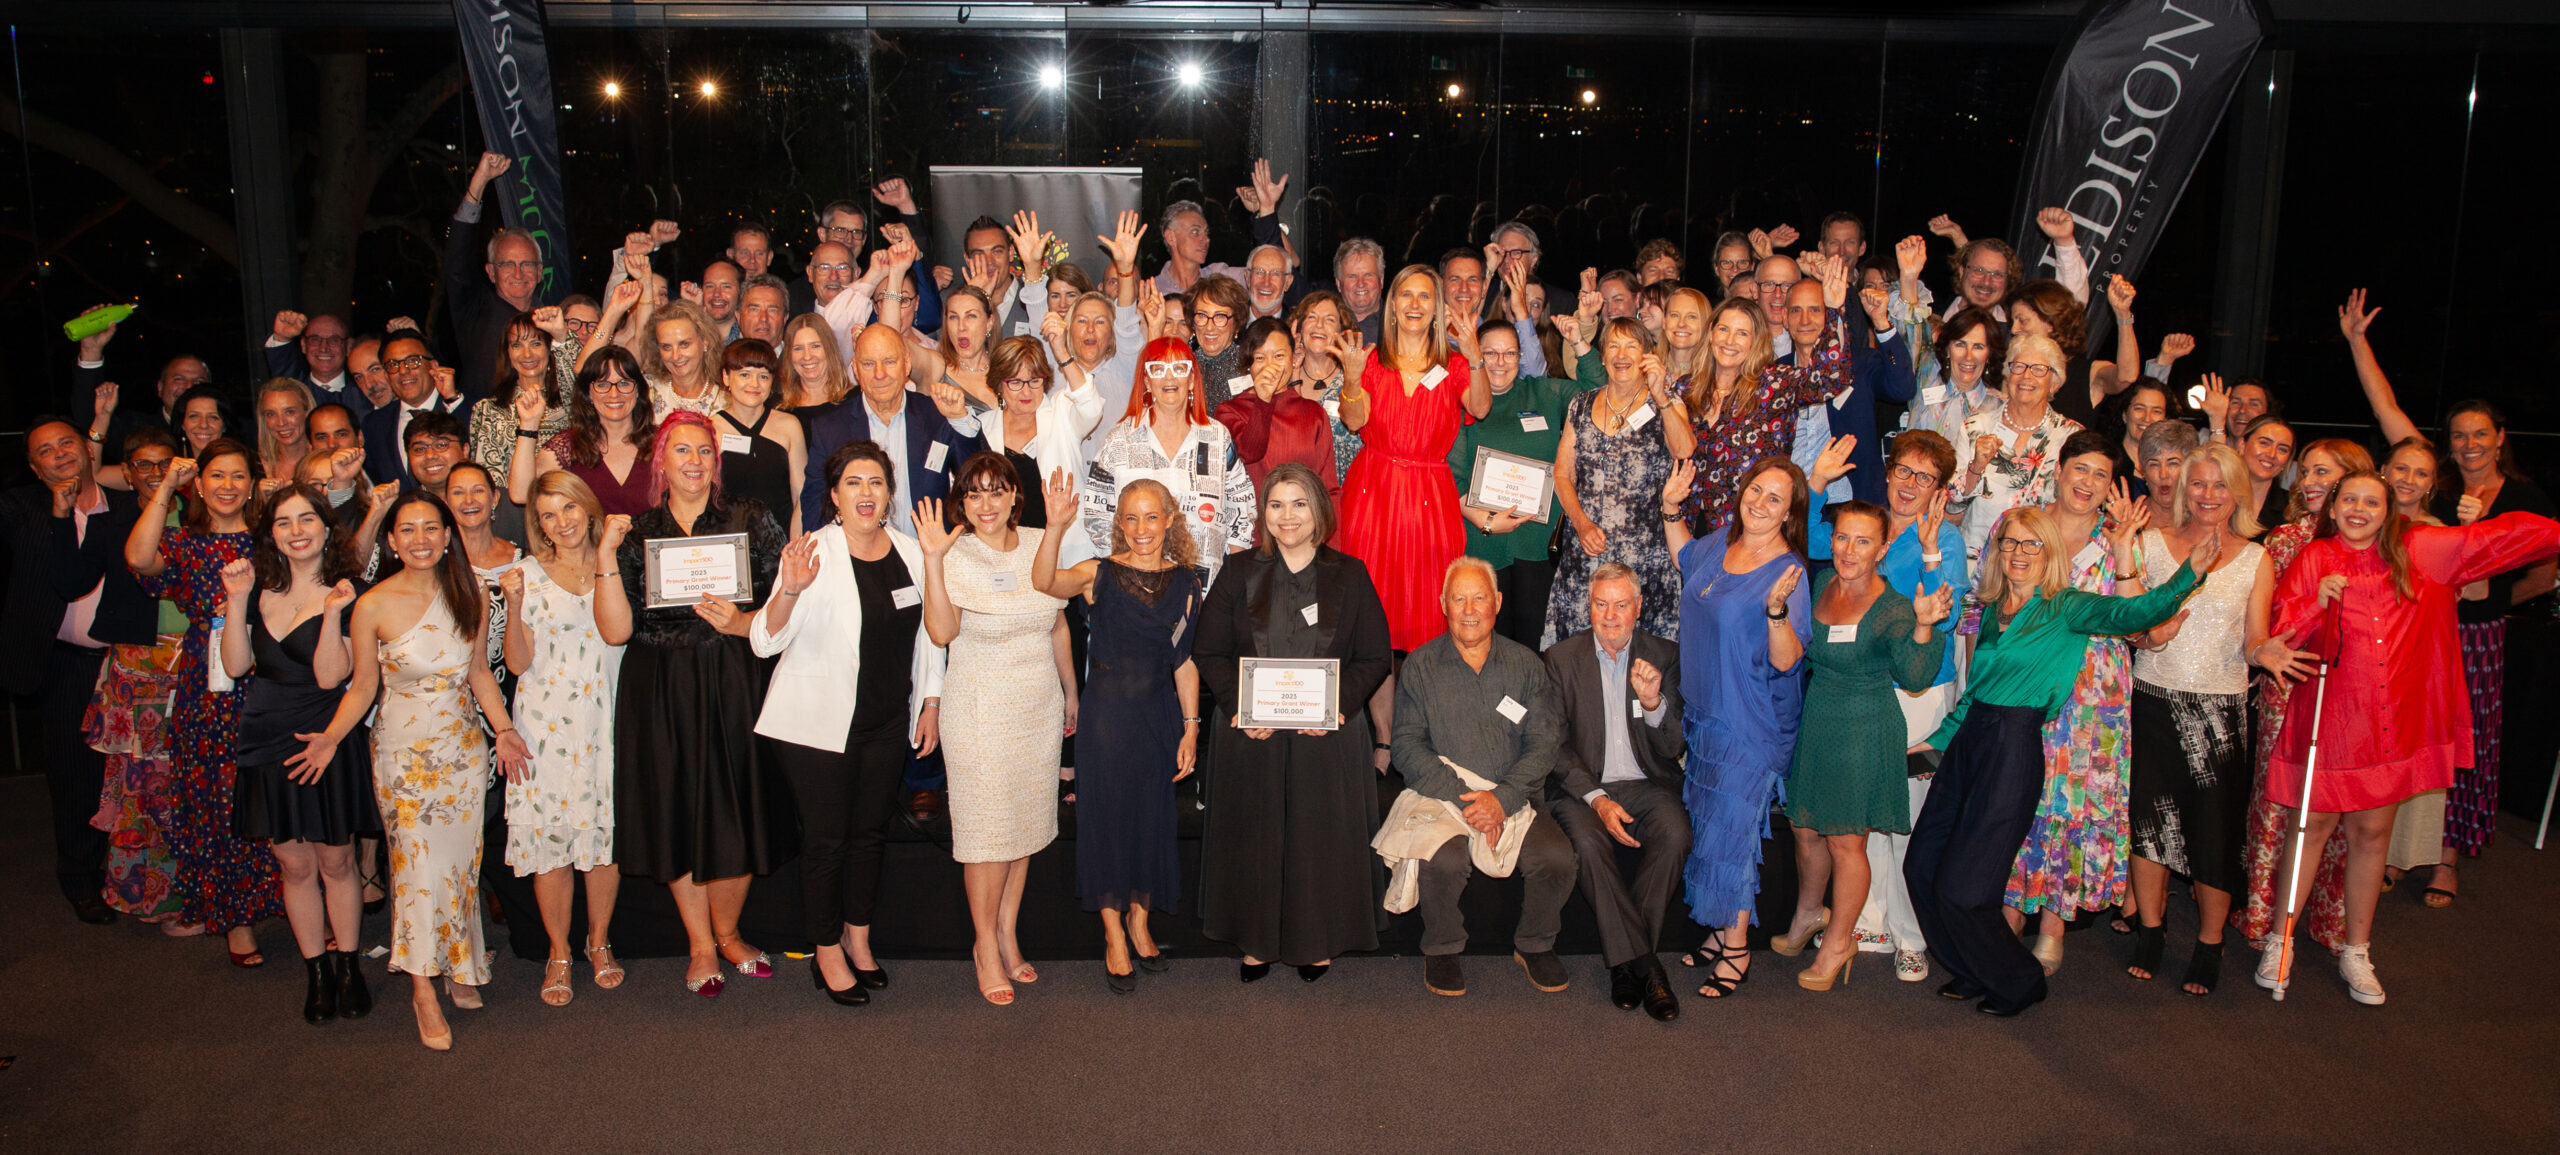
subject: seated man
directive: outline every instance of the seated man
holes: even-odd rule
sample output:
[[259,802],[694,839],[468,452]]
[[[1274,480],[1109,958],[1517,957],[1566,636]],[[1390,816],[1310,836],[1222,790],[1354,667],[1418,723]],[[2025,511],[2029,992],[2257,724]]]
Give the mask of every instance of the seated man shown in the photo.
[[[1611,561],[1594,569],[1590,584],[1591,629],[1560,639],[1544,654],[1548,678],[1558,700],[1563,732],[1553,776],[1546,785],[1546,813],[1574,846],[1583,892],[1594,909],[1612,979],[1612,1000],[1624,1010],[1641,1004],[1657,1021],[1677,1018],[1678,1005],[1656,951],[1670,899],[1678,885],[1691,843],[1691,826],[1681,799],[1683,739],[1677,681],[1664,675],[1678,670],[1677,644],[1635,628],[1643,607],[1640,584],[1627,565]],[[1641,857],[1632,891],[1618,869],[1614,846],[1641,847]]]
[[1563,723],[1537,653],[1494,632],[1501,601],[1491,567],[1478,558],[1454,558],[1445,573],[1442,603],[1449,632],[1412,650],[1398,679],[1392,743],[1393,764],[1407,783],[1373,844],[1392,867],[1409,858],[1417,867],[1427,985],[1436,995],[1457,996],[1466,992],[1459,956],[1468,942],[1459,902],[1473,864],[1498,877],[1520,870],[1527,877],[1513,955],[1540,991],[1563,991],[1569,979],[1552,949],[1576,872],[1572,845],[1554,822],[1539,822],[1528,802],[1553,771]]

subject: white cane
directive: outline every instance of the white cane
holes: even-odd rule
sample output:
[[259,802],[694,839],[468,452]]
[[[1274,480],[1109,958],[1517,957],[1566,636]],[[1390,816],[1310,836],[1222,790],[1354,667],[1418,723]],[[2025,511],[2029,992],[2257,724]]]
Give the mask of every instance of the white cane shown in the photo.
[[[2300,914],[2301,897],[2298,888],[2306,848],[2312,784],[2318,760],[2322,710],[2325,700],[2325,681],[2331,665],[2324,657],[2316,666],[2314,706],[2297,812],[2292,837],[2292,852],[2285,885],[2285,907],[2278,947],[2279,955],[2278,969],[2272,996],[2275,1001],[2283,1001],[2289,985],[2297,920]],[[2336,639],[2337,604],[2332,602],[2322,628],[2327,639]]]

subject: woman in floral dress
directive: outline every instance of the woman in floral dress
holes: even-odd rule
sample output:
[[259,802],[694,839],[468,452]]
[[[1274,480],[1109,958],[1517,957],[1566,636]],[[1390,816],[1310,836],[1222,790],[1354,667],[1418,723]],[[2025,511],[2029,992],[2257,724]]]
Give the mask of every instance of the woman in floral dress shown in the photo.
[[[105,756],[102,798],[92,824],[110,836],[103,899],[116,911],[159,926],[175,938],[203,932],[182,921],[168,840],[175,824],[170,719],[189,621],[171,600],[150,599],[156,619],[151,644],[134,641],[111,645],[83,724],[83,741]],[[129,482],[146,495],[158,487],[176,451],[176,441],[163,430],[150,429],[129,438],[124,465]],[[107,606],[124,597],[146,598],[128,569],[105,573]]]
[[1970,562],[1976,562],[2007,511],[2019,505],[2045,505],[2053,502],[2062,444],[2082,427],[2050,407],[2053,391],[2066,380],[2067,356],[2050,338],[2027,336],[2010,341],[2001,400],[1966,417],[1960,435],[1952,440],[1958,455],[1958,475],[1949,493],[1948,512],[1960,515]]
[[1732,299],[1718,306],[1706,318],[1707,367],[1688,380],[1676,384],[1685,391],[1685,410],[1696,440],[1697,478],[1681,508],[1692,536],[1701,538],[1723,527],[1746,470],[1765,457],[1788,457],[1794,448],[1796,415],[1802,408],[1834,398],[1853,383],[1845,342],[1844,308],[1849,280],[1845,266],[1828,268],[1822,278],[1827,317],[1824,337],[1809,356],[1799,350],[1795,365],[1774,365],[1773,340],[1765,316],[1756,304]]
[[[271,851],[233,835],[232,802],[241,689],[211,691],[206,680],[210,633],[226,601],[219,571],[230,561],[248,557],[253,545],[244,517],[254,494],[254,453],[246,444],[223,437],[208,444],[200,459],[176,458],[145,506],[126,545],[126,561],[148,594],[172,600],[190,621],[174,677],[178,690],[170,713],[172,774],[171,827],[166,831],[182,922],[226,933],[232,962],[245,968],[264,964],[251,927],[283,912],[277,867]],[[196,485],[184,525],[166,529],[167,515],[176,494],[191,482]]]
[[1632,568],[1641,583],[1642,630],[1675,641],[1679,626],[1679,582],[1659,512],[1661,490],[1677,463],[1696,450],[1680,397],[1669,389],[1651,337],[1639,321],[1620,319],[1608,322],[1585,362],[1603,365],[1602,384],[1567,401],[1555,461],[1555,490],[1568,524],[1558,549],[1541,648],[1589,627],[1589,576],[1599,564],[1615,560]]

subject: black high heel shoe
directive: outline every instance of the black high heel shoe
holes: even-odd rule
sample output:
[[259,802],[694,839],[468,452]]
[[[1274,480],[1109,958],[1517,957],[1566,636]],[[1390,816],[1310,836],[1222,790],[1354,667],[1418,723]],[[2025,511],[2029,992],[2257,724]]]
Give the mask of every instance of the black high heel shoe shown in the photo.
[[854,966],[853,971],[859,986],[869,989],[885,989],[889,984],[888,972],[884,968],[865,969]]
[[330,952],[335,958],[334,972],[337,1014],[341,1019],[361,1019],[371,1011],[373,1003],[369,988],[360,968],[361,957],[352,951],[343,950]]
[[1134,993],[1137,988],[1136,973],[1134,968],[1128,972],[1111,971],[1106,960],[1105,966],[1108,989],[1114,994],[1125,995]]
[[1150,955],[1141,954],[1134,956],[1137,965],[1140,969],[1152,974],[1162,974],[1169,971],[1170,963],[1160,948],[1158,953]]
[[306,1022],[315,1025],[327,1023],[337,1018],[336,979],[333,952],[324,951],[321,955],[305,958],[308,981],[302,1015]]
[[2137,969],[2147,973],[2133,976],[2139,981],[2150,981],[2158,976],[2165,945],[2165,923],[2158,925],[2138,925],[2135,934],[2135,945],[2127,964],[2128,974]]
[[854,985],[843,990],[838,990],[829,986],[820,967],[814,952],[807,958],[814,985],[826,993],[830,1000],[840,1006],[867,1006],[868,992],[858,978]]
[[1268,975],[1273,967],[1268,961],[1261,963],[1239,963],[1239,978],[1241,982],[1249,984],[1260,980]]
[[1331,964],[1327,963],[1297,965],[1295,969],[1302,981],[1309,983],[1315,982],[1324,977],[1329,971]]

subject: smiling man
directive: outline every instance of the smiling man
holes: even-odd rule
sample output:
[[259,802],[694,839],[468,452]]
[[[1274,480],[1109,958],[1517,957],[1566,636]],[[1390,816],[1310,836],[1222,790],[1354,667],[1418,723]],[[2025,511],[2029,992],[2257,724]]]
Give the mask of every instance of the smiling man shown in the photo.
[[484,152],[451,219],[443,260],[442,282],[460,349],[458,384],[462,406],[490,393],[509,323],[518,314],[531,311],[546,273],[539,248],[530,237],[510,229],[497,229],[484,246],[474,244],[483,212],[483,196],[490,182],[510,169],[513,162],[501,153]]

